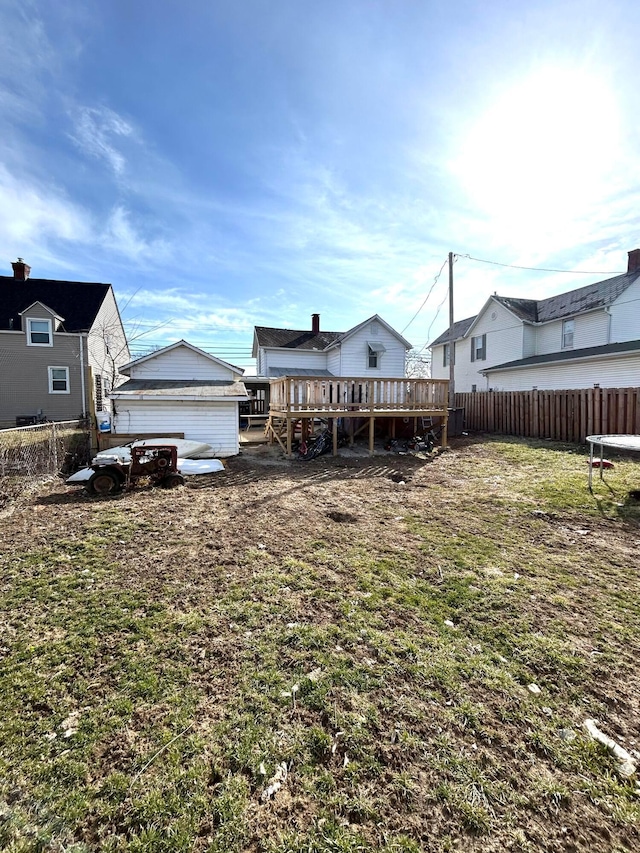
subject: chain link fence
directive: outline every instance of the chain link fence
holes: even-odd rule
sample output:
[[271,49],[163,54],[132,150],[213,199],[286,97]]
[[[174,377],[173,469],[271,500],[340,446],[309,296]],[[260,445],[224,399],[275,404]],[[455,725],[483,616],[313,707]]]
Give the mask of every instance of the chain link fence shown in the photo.
[[0,504],[27,486],[48,476],[59,474],[69,474],[91,462],[90,427],[88,421],[69,421],[67,422],[45,423],[24,427],[0,430]]

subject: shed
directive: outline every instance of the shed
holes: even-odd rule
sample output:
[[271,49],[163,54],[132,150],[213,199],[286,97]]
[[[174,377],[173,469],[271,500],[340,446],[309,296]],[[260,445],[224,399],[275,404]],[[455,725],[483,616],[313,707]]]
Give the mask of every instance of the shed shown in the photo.
[[201,441],[212,446],[217,456],[236,455],[239,451],[239,404],[249,398],[242,378],[244,371],[182,340],[124,365],[121,372],[130,378],[111,393],[114,409],[112,431],[117,434],[140,437],[164,433],[182,433],[185,439]]

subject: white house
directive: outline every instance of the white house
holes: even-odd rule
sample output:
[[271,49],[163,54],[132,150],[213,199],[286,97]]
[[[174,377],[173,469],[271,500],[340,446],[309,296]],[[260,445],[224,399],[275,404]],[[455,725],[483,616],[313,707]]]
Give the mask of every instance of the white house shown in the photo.
[[487,390],[544,390],[601,387],[640,387],[640,248],[628,253],[628,268],[625,274],[542,300],[519,299],[494,295],[489,297],[479,314],[456,323],[431,343],[433,378],[448,378],[450,351],[454,354],[455,392],[465,392]]
[[405,355],[411,345],[396,331],[377,314],[345,332],[325,332],[320,330],[320,314],[312,314],[311,330],[294,330],[255,326],[252,356],[256,359],[258,375],[270,378],[307,375],[320,376],[337,376],[385,378],[402,378],[405,374]]
[[210,444],[220,457],[238,454],[239,448],[239,402],[249,399],[242,378],[244,371],[182,340],[129,363],[121,368],[121,372],[131,378],[111,393],[114,411],[112,429],[116,434],[141,437],[174,432],[184,433],[184,438]]

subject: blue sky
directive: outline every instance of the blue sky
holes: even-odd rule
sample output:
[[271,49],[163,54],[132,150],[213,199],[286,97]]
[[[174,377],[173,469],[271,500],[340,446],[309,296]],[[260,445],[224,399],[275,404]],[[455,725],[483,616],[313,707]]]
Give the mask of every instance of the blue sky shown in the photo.
[[[447,326],[446,269],[423,305],[448,252],[517,265],[612,272],[626,269],[626,252],[639,246],[640,124],[637,119],[637,82],[640,77],[640,4],[633,0],[536,0],[518,5],[510,0],[143,0],[3,0],[0,10],[0,253],[7,276],[17,255],[26,259],[36,277],[112,282],[136,353],[182,338],[248,368],[253,325],[308,328],[311,313],[320,313],[322,328],[342,332],[377,312],[420,349]],[[458,258],[455,268],[455,319],[475,314],[490,293],[540,298],[606,277],[525,272]]]

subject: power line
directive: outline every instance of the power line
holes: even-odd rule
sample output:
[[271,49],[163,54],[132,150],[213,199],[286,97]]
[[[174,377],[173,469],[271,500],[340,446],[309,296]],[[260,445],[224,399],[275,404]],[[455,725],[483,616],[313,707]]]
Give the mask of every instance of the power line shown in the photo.
[[401,333],[402,335],[406,330],[416,318],[422,310],[434,289],[441,275],[443,270],[447,263],[447,259],[445,259],[430,288],[423,302],[417,311],[409,322],[404,328]]
[[573,270],[568,270],[545,268],[539,268],[524,266],[503,263],[485,259],[480,259],[473,257],[468,254],[456,254],[456,257],[503,267],[534,271],[539,271],[556,273],[577,274],[602,275],[622,275],[625,271],[595,271]]

